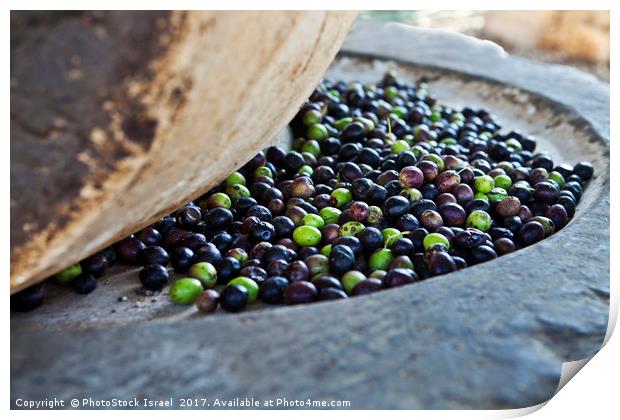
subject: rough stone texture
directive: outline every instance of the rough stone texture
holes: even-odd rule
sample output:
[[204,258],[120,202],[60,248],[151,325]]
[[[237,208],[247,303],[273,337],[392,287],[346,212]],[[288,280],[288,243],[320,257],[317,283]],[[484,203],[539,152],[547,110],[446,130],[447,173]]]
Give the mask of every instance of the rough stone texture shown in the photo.
[[[128,292],[127,306],[144,299],[135,295],[136,280],[127,285],[120,273],[89,296],[79,300],[57,291],[58,299],[30,314],[11,315],[11,398],[77,398],[183,397],[284,399],[350,399],[352,408],[515,408],[535,405],[550,399],[557,387],[563,362],[588,357],[599,349],[606,333],[609,305],[609,90],[594,78],[565,67],[543,65],[506,56],[496,46],[456,35],[389,25],[366,24],[355,26],[330,74],[350,78],[364,76],[373,81],[385,65],[395,67],[407,77],[426,77],[442,102],[487,104],[507,126],[538,134],[541,145],[570,163],[587,158],[595,164],[596,175],[583,197],[574,220],[559,233],[534,246],[490,262],[413,285],[344,301],[197,318],[193,310],[170,306],[167,313],[158,312],[163,306],[146,304],[115,318],[106,316],[122,287]],[[89,304],[98,315],[90,318],[87,311]],[[387,64],[372,57],[396,60]],[[153,299],[164,299],[165,292]]]

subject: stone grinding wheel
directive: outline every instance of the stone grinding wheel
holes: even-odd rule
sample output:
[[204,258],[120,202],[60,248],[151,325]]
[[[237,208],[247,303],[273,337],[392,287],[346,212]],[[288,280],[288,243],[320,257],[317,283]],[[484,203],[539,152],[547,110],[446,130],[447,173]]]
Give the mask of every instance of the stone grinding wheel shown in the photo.
[[252,157],[291,119],[301,103],[310,94],[338,50],[355,17],[355,12],[185,12],[11,12],[11,293],[16,292],[138,230],[204,192]]

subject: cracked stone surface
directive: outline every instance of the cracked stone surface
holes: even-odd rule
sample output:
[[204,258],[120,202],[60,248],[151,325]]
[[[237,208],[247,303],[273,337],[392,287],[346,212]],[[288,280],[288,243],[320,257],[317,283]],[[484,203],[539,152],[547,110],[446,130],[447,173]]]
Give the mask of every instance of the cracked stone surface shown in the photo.
[[194,309],[169,305],[165,291],[150,297],[137,293],[136,273],[118,269],[91,295],[84,297],[53,289],[51,302],[29,314],[11,314],[11,404],[17,398],[167,398],[174,397],[351,400],[351,408],[479,408],[520,408],[547,401],[556,391],[563,362],[585,358],[598,351],[606,334],[609,304],[609,89],[593,77],[567,67],[546,65],[508,56],[496,45],[463,36],[390,24],[365,23],[356,25],[328,74],[335,77],[376,81],[386,68],[396,68],[404,78],[427,79],[441,103],[481,105],[491,109],[505,126],[536,135],[541,146],[566,163],[590,160],[597,170],[580,203],[575,217],[563,231],[540,243],[488,263],[412,285],[345,301],[251,311],[237,315],[197,316]]

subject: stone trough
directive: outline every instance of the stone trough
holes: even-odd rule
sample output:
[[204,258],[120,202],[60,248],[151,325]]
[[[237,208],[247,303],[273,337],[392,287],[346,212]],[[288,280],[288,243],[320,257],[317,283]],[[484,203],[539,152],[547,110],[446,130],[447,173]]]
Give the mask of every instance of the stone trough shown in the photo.
[[11,405],[16,399],[73,398],[175,398],[235,399],[348,400],[353,409],[521,408],[538,404],[551,398],[557,388],[563,363],[592,356],[603,345],[609,314],[609,88],[592,77],[571,68],[541,64],[506,55],[496,44],[445,32],[414,29],[399,24],[356,24],[327,75],[376,83],[386,68],[395,68],[404,79],[426,79],[442,104],[483,106],[495,113],[503,126],[537,136],[540,150],[549,150],[557,161],[573,164],[586,159],[595,166],[595,175],[583,196],[574,219],[561,232],[540,243],[496,260],[423,282],[354,299],[295,307],[262,308],[235,315],[220,313],[210,317],[199,316],[194,309],[170,305],[166,293],[152,295],[138,294],[137,269],[116,268],[90,296],[80,296],[49,285],[50,301],[32,313],[11,314]]

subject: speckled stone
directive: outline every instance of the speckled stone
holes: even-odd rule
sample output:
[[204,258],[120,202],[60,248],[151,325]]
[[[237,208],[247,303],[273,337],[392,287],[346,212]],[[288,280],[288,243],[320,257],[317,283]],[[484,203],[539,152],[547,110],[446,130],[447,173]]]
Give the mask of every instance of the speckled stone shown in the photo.
[[[165,292],[154,297],[153,311],[132,290],[138,286],[129,281],[98,288],[99,297],[90,303],[82,297],[59,297],[59,303],[29,314],[11,314],[11,405],[18,398],[171,398],[189,397],[224,398],[351,400],[351,409],[521,408],[547,401],[556,391],[563,362],[586,358],[599,350],[607,329],[609,302],[609,88],[594,78],[571,68],[546,65],[508,56],[495,45],[463,36],[402,26],[367,23],[356,25],[343,48],[342,54],[330,71],[334,75],[368,74],[372,81],[386,60],[406,73],[427,78],[440,102],[473,100],[489,106],[508,127],[519,126],[541,138],[541,144],[568,161],[591,160],[597,171],[580,203],[576,217],[561,232],[536,245],[488,263],[412,285],[344,301],[202,317],[187,309],[164,309]],[[117,302],[120,295],[128,296],[128,302]],[[130,307],[140,299],[142,307]]]

